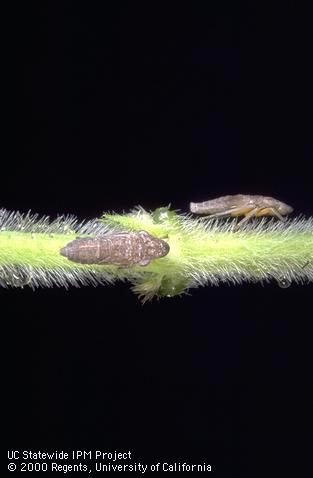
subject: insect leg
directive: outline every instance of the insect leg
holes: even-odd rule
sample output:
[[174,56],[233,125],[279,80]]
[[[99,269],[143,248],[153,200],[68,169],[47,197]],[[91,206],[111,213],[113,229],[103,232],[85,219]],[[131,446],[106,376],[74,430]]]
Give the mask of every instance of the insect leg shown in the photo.
[[237,227],[240,226],[246,222],[260,211],[263,208],[257,207],[255,207],[247,213],[243,219],[237,224]]
[[237,206],[239,207],[235,207],[227,209],[226,209],[218,213],[209,214],[208,217],[211,218],[226,216],[237,216],[245,214],[246,212],[250,210],[250,209],[251,208],[247,209],[247,206]]
[[276,217],[282,221],[286,221],[286,218],[281,215],[277,210],[276,208],[272,207],[267,209],[272,213],[272,215]]

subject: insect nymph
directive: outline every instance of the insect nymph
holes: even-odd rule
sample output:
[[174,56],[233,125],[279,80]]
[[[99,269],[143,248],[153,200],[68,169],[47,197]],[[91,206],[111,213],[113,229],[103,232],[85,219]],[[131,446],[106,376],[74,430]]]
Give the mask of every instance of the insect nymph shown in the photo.
[[244,215],[245,217],[240,223],[246,222],[249,219],[254,216],[276,216],[279,220],[284,220],[284,216],[289,214],[293,211],[292,207],[274,198],[260,195],[248,195],[238,194],[236,195],[229,195],[210,200],[200,203],[190,203],[190,211],[196,214],[208,215],[209,217],[230,216],[239,216]]
[[127,267],[137,265],[146,266],[153,260],[163,257],[168,254],[170,247],[165,241],[150,235],[147,231],[141,231],[139,232],[130,232],[114,233],[94,238],[78,238],[69,243],[60,250],[61,255],[66,256],[69,260],[83,264],[109,264]]

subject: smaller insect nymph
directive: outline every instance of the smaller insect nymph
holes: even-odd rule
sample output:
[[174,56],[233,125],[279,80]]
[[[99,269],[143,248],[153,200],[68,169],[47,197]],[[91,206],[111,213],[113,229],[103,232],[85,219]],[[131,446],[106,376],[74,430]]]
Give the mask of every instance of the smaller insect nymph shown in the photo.
[[245,215],[245,218],[240,221],[240,224],[247,221],[254,216],[256,217],[265,216],[274,216],[283,221],[286,218],[282,217],[289,214],[293,211],[292,207],[274,198],[260,195],[248,195],[238,194],[236,195],[229,195],[210,200],[200,203],[190,203],[190,211],[193,213],[207,215],[211,217],[231,216],[233,217]]
[[90,237],[78,238],[72,241],[60,250],[60,254],[72,261],[83,264],[110,264],[124,267],[128,267],[136,265],[145,266],[154,260],[163,257],[168,254],[170,248],[167,242],[151,235],[147,231],[131,232],[114,233],[94,238]]

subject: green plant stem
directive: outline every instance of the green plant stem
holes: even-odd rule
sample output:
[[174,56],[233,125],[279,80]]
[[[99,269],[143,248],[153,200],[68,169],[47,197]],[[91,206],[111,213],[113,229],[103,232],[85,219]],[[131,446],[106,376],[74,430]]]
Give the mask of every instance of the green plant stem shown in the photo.
[[184,215],[179,215],[165,207],[149,213],[140,208],[124,215],[107,214],[100,220],[94,221],[103,224],[104,232],[109,233],[117,229],[127,231],[145,231],[168,242],[171,250],[166,257],[154,260],[146,267],[138,266],[123,268],[113,265],[86,265],[72,262],[60,254],[60,249],[78,236],[97,236],[102,231],[94,233],[92,227],[84,232],[79,226],[75,228],[68,227],[68,220],[59,221],[55,228],[45,222],[39,226],[38,220],[29,216],[27,224],[21,215],[10,221],[6,218],[2,219],[0,234],[0,285],[18,287],[29,285],[33,287],[42,286],[112,282],[117,279],[126,279],[132,282],[134,291],[145,301],[155,296],[173,296],[179,294],[192,287],[209,284],[216,285],[223,282],[238,283],[245,281],[266,281],[274,279],[283,287],[294,281],[300,283],[313,281],[313,219],[294,219],[283,223],[273,220],[252,221],[241,228],[236,226],[236,220],[228,221],[203,221]]

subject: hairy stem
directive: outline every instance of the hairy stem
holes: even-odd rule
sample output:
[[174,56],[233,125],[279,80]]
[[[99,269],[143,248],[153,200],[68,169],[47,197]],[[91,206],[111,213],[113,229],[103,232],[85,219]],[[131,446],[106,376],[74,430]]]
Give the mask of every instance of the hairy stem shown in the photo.
[[[113,282],[118,279],[128,279],[133,285],[133,289],[144,301],[156,296],[173,296],[182,293],[190,288],[209,284],[214,285],[227,282],[235,284],[244,281],[267,281],[274,279],[284,288],[293,281],[300,284],[313,280],[313,219],[298,218],[284,222],[273,220],[254,220],[238,228],[236,220],[220,220],[208,221],[193,218],[189,215],[177,214],[168,208],[160,208],[150,214],[141,208],[137,208],[127,215],[105,214],[102,218],[80,224],[74,217],[61,217],[51,223],[45,218],[1,211],[0,222],[0,285],[18,287],[28,285],[32,287],[57,285],[62,286]],[[168,242],[171,251],[165,257],[153,260],[148,266],[134,266],[121,268],[116,265],[88,265],[72,262],[60,254],[60,249],[77,237],[89,236],[93,237],[118,231],[143,231]]]

